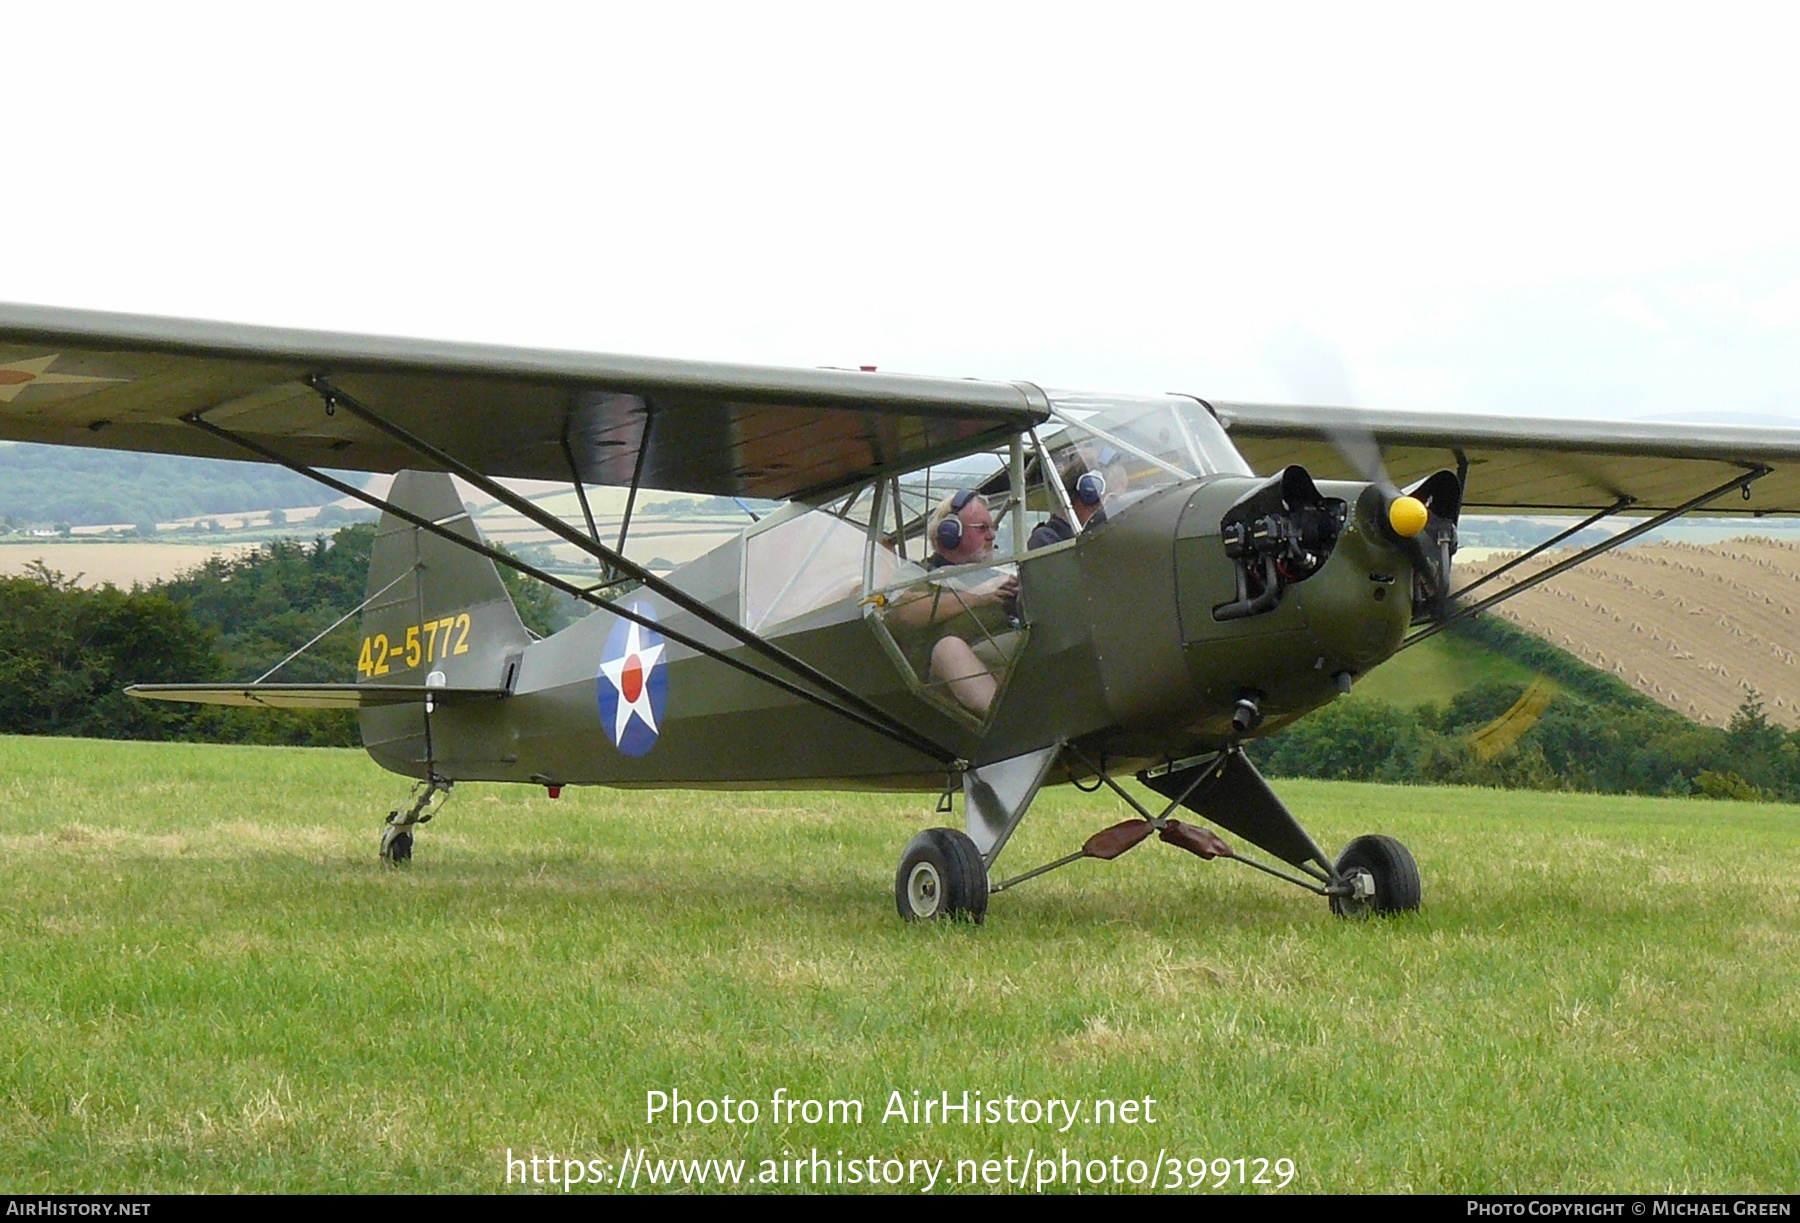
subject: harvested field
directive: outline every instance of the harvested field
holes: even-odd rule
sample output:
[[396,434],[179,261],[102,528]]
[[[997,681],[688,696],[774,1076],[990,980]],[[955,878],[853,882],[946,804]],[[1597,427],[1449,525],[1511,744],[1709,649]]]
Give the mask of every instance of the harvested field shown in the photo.
[[[1762,697],[1771,720],[1792,729],[1800,722],[1800,545],[1759,538],[1740,538],[1716,544],[1663,543],[1624,548],[1597,558],[1501,605],[1495,612],[1687,716],[1712,725],[1725,725],[1752,689]],[[1462,567],[1470,579],[1506,558],[1498,555],[1487,563]],[[1548,566],[1567,554],[1555,552],[1530,563],[1525,572]]]
[[198,567],[215,555],[233,559],[257,548],[256,544],[187,545],[144,542],[50,543],[32,541],[0,545],[0,576],[21,576],[33,561],[40,561],[52,570],[78,580],[83,588],[95,588],[109,583],[123,589],[170,579],[182,572]]

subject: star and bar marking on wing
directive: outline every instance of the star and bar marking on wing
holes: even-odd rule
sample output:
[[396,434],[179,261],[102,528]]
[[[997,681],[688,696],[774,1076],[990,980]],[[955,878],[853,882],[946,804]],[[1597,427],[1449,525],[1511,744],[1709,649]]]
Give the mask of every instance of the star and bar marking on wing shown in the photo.
[[0,365],[0,403],[10,403],[29,387],[36,385],[123,382],[125,379],[48,372],[50,366],[60,358],[61,354],[52,354],[47,356],[20,360]]
[[[603,653],[597,681],[599,711],[611,739],[623,754],[640,757],[652,750],[660,734],[667,697],[668,682],[665,639],[653,630],[622,618],[613,626]],[[632,612],[654,620],[654,611],[648,603],[633,603]]]

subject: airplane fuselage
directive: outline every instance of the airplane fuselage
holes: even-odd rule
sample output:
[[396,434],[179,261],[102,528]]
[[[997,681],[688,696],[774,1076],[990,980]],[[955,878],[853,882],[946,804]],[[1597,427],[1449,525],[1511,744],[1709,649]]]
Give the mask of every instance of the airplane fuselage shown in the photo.
[[[1351,507],[1341,534],[1318,570],[1286,587],[1274,605],[1254,615],[1221,619],[1216,610],[1232,602],[1239,573],[1219,538],[1225,512],[1267,481],[1243,476],[1214,476],[1163,487],[1071,541],[1016,557],[1025,640],[990,716],[979,723],[949,715],[881,651],[866,599],[844,597],[776,628],[769,638],[972,763],[1004,759],[1064,741],[1120,770],[1210,751],[1246,733],[1232,721],[1240,701],[1253,694],[1262,718],[1250,734],[1271,732],[1327,702],[1396,649],[1411,619],[1410,562],[1381,531],[1370,485],[1326,483],[1318,491]],[[936,790],[945,786],[946,768],[922,754],[672,641],[631,676],[619,643],[627,624],[602,610],[523,650],[510,671],[507,697],[440,708],[431,714],[430,747],[438,774],[452,779],[648,787],[830,787]],[[742,618],[746,543],[740,538],[673,572],[670,582],[727,616]],[[365,709],[365,742],[384,767],[420,777],[427,771],[419,709]],[[670,628],[706,638],[707,626],[651,596],[624,596]],[[628,695],[641,706],[637,726],[619,708]],[[660,666],[659,707],[644,688]]]

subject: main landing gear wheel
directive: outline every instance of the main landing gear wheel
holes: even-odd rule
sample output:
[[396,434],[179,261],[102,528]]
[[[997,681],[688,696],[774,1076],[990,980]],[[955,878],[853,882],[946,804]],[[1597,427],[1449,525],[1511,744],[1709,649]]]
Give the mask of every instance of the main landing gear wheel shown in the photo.
[[1421,903],[1421,881],[1415,860],[1401,842],[1387,836],[1367,835],[1354,839],[1341,853],[1336,865],[1337,874],[1356,889],[1352,895],[1333,895],[1330,900],[1332,911],[1340,917],[1355,918],[1390,915],[1418,910]]
[[909,844],[901,858],[894,886],[899,915],[910,921],[957,919],[980,923],[985,915],[990,890],[985,864],[973,841],[963,832],[943,827],[920,832]]

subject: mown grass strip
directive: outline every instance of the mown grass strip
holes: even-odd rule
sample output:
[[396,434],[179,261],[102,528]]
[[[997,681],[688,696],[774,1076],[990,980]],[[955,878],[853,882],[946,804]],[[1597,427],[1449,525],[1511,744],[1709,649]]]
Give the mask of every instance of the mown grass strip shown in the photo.
[[[889,898],[894,859],[912,832],[935,821],[919,796],[629,793],[462,786],[402,872],[375,863],[377,822],[405,787],[351,752],[0,739],[0,1143],[5,1191],[504,1190],[509,1150],[615,1160],[629,1146],[668,1156],[775,1158],[805,1150],[954,1159],[1067,1150],[1087,1156],[1289,1156],[1309,1190],[1794,1191],[1800,1155],[1800,821],[1790,806],[1291,782],[1281,789],[1328,847],[1375,829],[1407,840],[1426,875],[1426,910],[1405,920],[1350,925],[1328,917],[1323,902],[1227,863],[1204,864],[1154,843],[1109,866],[1085,862],[997,898],[986,927],[904,927]],[[1092,1099],[1156,1098],[1154,1125],[927,1126],[878,1120],[892,1090]],[[1045,796],[1007,854],[1016,867],[1057,856],[1119,814],[1110,801],[1062,790]],[[762,1100],[758,1125],[645,1123],[646,1091]],[[778,1087],[799,1098],[862,1100],[863,1124],[770,1121],[766,1104]]]

